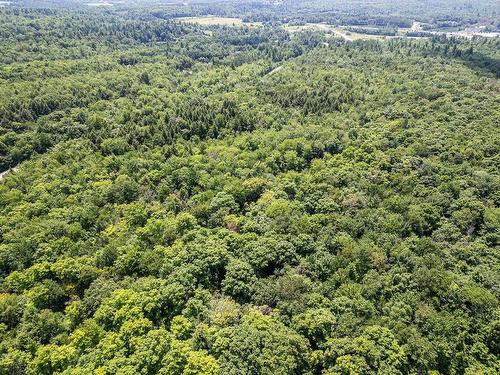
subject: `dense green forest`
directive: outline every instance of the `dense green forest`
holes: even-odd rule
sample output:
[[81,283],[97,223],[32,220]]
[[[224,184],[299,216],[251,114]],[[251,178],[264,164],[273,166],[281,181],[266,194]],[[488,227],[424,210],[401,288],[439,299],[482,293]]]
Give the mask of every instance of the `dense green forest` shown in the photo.
[[323,22],[331,24],[371,25],[385,27],[410,27],[414,21],[429,23],[432,28],[452,28],[469,26],[480,22],[486,26],[499,29],[500,25],[500,12],[497,0],[405,0],[399,1],[385,0],[221,0],[66,0],[8,0],[7,5],[18,7],[86,9],[100,6],[106,9],[134,10],[141,9],[142,14],[152,14],[156,16],[169,18],[174,17],[212,15],[230,17],[240,17],[248,21],[256,21],[280,24],[290,22],[298,24],[309,22]]
[[[204,26],[176,21],[166,9],[152,3],[150,7],[109,10],[5,7],[0,10],[0,170],[0,218],[0,375],[136,375],[201,375],[474,374],[494,375],[500,373],[500,38],[396,38],[384,41],[346,41],[318,31],[291,32],[271,22],[258,27]],[[256,20],[271,7],[230,2],[223,5],[179,5],[189,16],[208,6],[225,16],[245,5]],[[275,17],[293,16],[301,2],[279,4]],[[481,17],[481,8],[464,8],[469,12]],[[409,1],[407,20],[417,2]]]
[[[497,1],[493,0],[406,0],[402,1],[382,0],[309,0],[258,1],[248,0],[246,1],[220,1],[192,2],[186,2],[182,5],[163,7],[161,1],[157,2],[156,14],[183,15],[213,15],[242,17],[247,20],[277,23],[292,22],[296,23],[313,22],[324,22],[332,24],[369,25],[384,26],[410,27],[414,20],[431,23],[435,28],[452,27],[461,27],[482,21],[497,28],[500,24],[500,15]],[[156,0],[150,0],[153,7]]]

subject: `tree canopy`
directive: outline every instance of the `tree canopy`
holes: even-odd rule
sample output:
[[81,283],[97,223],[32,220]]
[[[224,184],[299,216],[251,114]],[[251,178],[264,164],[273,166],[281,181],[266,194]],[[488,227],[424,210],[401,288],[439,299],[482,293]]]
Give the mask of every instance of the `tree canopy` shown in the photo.
[[7,8],[0,11],[0,172],[0,231],[0,374],[122,375],[309,374],[494,374],[500,373],[500,267],[498,246],[500,236],[499,39],[397,38],[381,41],[346,41],[316,30],[291,33],[279,25],[245,26],[204,26],[175,21],[152,10],[104,11]]

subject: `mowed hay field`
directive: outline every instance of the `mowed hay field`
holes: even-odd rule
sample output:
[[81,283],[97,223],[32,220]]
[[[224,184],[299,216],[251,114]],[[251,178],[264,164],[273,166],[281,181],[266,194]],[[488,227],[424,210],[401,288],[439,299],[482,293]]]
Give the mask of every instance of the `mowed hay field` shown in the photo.
[[180,21],[190,23],[194,23],[202,25],[216,25],[237,26],[260,26],[263,24],[259,22],[255,22],[249,23],[245,22],[240,18],[223,17],[209,16],[204,16],[200,17],[187,17],[179,18]]

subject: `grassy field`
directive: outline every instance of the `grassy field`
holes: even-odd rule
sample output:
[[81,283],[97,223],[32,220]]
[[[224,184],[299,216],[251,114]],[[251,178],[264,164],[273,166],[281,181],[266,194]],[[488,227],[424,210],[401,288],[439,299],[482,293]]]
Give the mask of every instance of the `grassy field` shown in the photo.
[[337,35],[351,41],[358,40],[380,40],[387,39],[388,37],[381,35],[373,35],[354,32],[347,30],[343,28],[339,27],[340,28],[335,28],[333,32]]
[[243,20],[239,18],[220,17],[212,16],[205,16],[201,17],[186,17],[178,19],[183,22],[194,23],[202,25],[215,25],[236,26],[261,26],[262,24],[257,22],[249,23],[243,22]]
[[349,41],[360,40],[360,39],[369,40],[377,40],[384,39],[384,36],[372,35],[357,33],[346,30],[340,27],[336,27],[331,25],[320,23],[306,23],[308,24],[297,26],[285,26],[285,29],[292,33],[301,31],[306,30],[317,30],[326,32],[332,34],[332,36],[336,36],[341,37]]
[[[306,23],[308,24],[295,26],[285,25],[285,29],[290,33],[294,33],[306,30],[316,30],[328,33],[332,36],[340,37],[348,41],[363,40],[381,40],[391,38],[381,35],[372,35],[353,32],[349,31],[342,27],[338,27],[322,23]],[[181,22],[192,23],[208,26],[212,25],[233,26],[248,26],[253,27],[262,26],[262,23],[258,22],[245,22],[240,18],[209,16],[202,16],[198,17],[186,17],[178,18]]]

